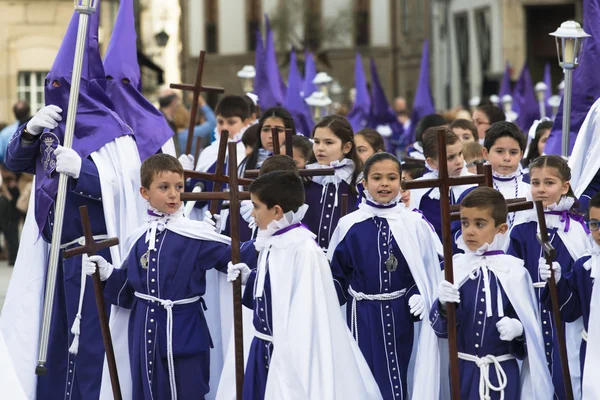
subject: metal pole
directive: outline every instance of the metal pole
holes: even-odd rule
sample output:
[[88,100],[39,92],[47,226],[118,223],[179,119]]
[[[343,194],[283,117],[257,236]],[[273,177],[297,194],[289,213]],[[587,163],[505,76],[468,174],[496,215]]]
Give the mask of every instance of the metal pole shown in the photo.
[[[38,358],[38,364],[36,368],[36,374],[42,376],[46,374],[46,364],[55,288],[62,233],[68,176],[60,173],[55,207],[55,213],[48,271],[47,273],[42,326],[40,334]],[[96,10],[92,4],[93,0],[80,0],[79,4],[76,3],[75,9],[79,14],[79,21],[70,92],[63,147],[72,148],[81,77],[89,17]]]
[[571,107],[572,85],[572,79],[573,69],[564,69],[564,79],[563,108],[562,142],[562,148],[561,155],[566,158],[569,154],[570,140],[570,127]]
[[539,101],[540,114],[540,118],[545,118],[546,116],[546,112],[544,100],[540,100],[542,101]]

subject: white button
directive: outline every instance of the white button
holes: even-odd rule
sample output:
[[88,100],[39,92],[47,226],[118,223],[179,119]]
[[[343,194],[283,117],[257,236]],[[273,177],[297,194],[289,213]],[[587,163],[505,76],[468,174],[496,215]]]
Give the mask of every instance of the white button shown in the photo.
[[482,292],[485,292],[486,291],[485,288],[482,288]]
[[152,361],[149,361],[149,364],[152,365]]
[[328,214],[327,213],[326,218],[329,218],[331,216]]
[[[397,376],[394,376],[393,379],[396,380],[397,378]],[[392,353],[391,352],[391,354],[392,354]]]
[[330,193],[330,196],[333,196],[333,193]]
[[328,208],[331,208],[331,204],[330,205],[329,203]]
[[544,310],[543,309],[543,313],[546,313],[548,311]]
[[153,342],[150,340],[148,340],[148,343],[151,344]]
[[156,239],[156,242],[159,242],[159,239]]
[[543,321],[543,324],[547,324],[547,321]]
[[544,333],[547,335],[550,333],[547,331]]
[[392,325],[388,324],[386,325],[389,327]]
[[390,352],[390,355],[393,355],[393,352]]
[[388,317],[391,315],[389,313],[385,315]]
[[152,280],[151,278],[151,282],[155,282],[155,281],[154,277]]
[[386,250],[385,252],[384,250],[383,254],[387,254]]
[[386,307],[386,309],[389,308],[389,305],[386,305],[385,309]]
[[151,260],[154,262],[157,260],[154,258]]
[[152,288],[151,293],[155,293],[155,290],[153,289]]
[[477,344],[475,344],[475,348],[479,348],[479,345]]
[[72,373],[72,370],[69,370],[69,373]]
[[479,333],[476,333],[476,336],[480,336]]
[[483,302],[486,300],[483,298],[481,298],[480,301]]
[[479,314],[482,315],[484,313],[481,311],[479,311]]
[[321,238],[322,241],[325,241],[325,238]]
[[265,328],[263,328],[264,331],[268,331],[267,330],[266,326]]
[[483,323],[480,321],[478,321],[478,324],[481,325]]
[[155,272],[157,270],[154,268],[152,268],[152,272]]
[[388,342],[388,345],[391,346],[393,344],[390,342]]
[[386,283],[389,281],[387,279],[383,281]]
[[264,311],[264,308],[261,308],[260,311]]
[[149,321],[153,323],[154,321],[154,319],[152,319]]
[[327,228],[327,226],[324,226],[323,229],[326,230]]
[[152,312],[154,312],[154,309],[149,310]]
[[550,346],[550,343],[546,343],[546,346]]
[[387,244],[385,243],[383,243],[383,246],[387,246]]
[[152,333],[152,332],[149,328],[148,333]]
[[548,352],[546,352],[546,355],[550,356],[550,353]]

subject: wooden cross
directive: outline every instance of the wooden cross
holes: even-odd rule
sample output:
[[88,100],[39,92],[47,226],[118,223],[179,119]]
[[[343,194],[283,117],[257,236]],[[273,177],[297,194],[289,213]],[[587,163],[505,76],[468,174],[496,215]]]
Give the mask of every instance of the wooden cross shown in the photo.
[[540,233],[537,234],[537,241],[541,244],[547,264],[550,268],[551,274],[548,284],[552,305],[552,312],[556,329],[563,377],[566,397],[569,400],[573,400],[573,393],[568,361],[564,328],[561,320],[559,303],[556,283],[552,267],[552,263],[556,256],[556,252],[549,240],[545,218],[544,209],[542,201],[536,201],[536,208],[538,219],[538,224]]
[[[485,184],[489,181],[487,175],[472,175],[461,177],[449,177],[447,167],[446,134],[446,128],[441,128],[437,130],[438,138],[437,144],[438,148],[438,160],[439,174],[437,179],[417,180],[401,183],[404,190],[429,188],[438,187],[440,192],[440,202],[442,226],[442,240],[444,251],[444,278],[449,282],[453,284],[454,280],[452,258],[452,245],[453,241],[450,223],[451,222],[450,203],[450,188],[453,186],[458,186],[470,184]],[[460,399],[460,386],[458,364],[457,337],[456,326],[456,309],[454,303],[446,303],[446,311],[448,323],[448,337],[450,361],[450,378],[452,398],[455,400]]]
[[[107,317],[103,291],[104,288],[101,282],[98,269],[92,276],[95,296],[107,361],[110,376],[114,399],[118,400],[122,399],[114,352],[108,318]],[[79,208],[85,241],[85,246],[62,251],[65,259],[85,254],[89,256],[95,255],[101,250],[115,246],[119,244],[119,238],[111,238],[103,241],[95,242],[93,236],[87,206],[82,206]]]
[[[507,204],[508,211],[509,213],[532,209],[534,205],[533,201],[529,201],[525,198],[516,198],[514,199],[509,199],[505,200]],[[454,221],[460,220],[460,204],[455,204],[450,207],[451,211],[451,220]]]
[[[272,127],[271,132],[273,147],[273,155],[277,155],[281,154],[279,139],[279,129],[281,128],[276,127]],[[286,128],[285,131],[285,144],[286,148],[285,152],[289,157],[293,158],[293,146],[292,139],[293,135],[291,130]]]
[[[232,264],[241,263],[240,246],[239,222],[240,216],[240,200],[246,200],[251,198],[249,192],[240,192],[239,187],[240,181],[237,174],[237,143],[230,142],[228,146],[228,159],[229,175],[227,179],[229,186],[229,192],[182,193],[180,197],[182,201],[208,201],[230,200],[230,225],[232,257]],[[240,277],[233,282],[234,329],[234,342],[236,370],[236,391],[237,399],[242,399],[244,372],[243,334],[242,311],[242,294],[241,279]],[[206,174],[204,179],[213,180],[217,183],[221,183],[225,175],[213,174]]]
[[[326,176],[334,175],[335,173],[334,168],[324,168],[320,169],[298,169],[298,173],[300,177]],[[259,176],[260,170],[256,169],[257,170],[248,170],[244,171],[244,176],[248,178],[255,178]]]
[[203,49],[200,53],[195,83],[193,84],[171,84],[169,88],[193,92],[193,98],[189,125],[188,130],[188,135],[185,150],[185,154],[190,154],[192,149],[193,138],[199,99],[200,92],[224,93],[224,89],[219,87],[205,86],[202,85],[202,79],[204,63],[206,53]]

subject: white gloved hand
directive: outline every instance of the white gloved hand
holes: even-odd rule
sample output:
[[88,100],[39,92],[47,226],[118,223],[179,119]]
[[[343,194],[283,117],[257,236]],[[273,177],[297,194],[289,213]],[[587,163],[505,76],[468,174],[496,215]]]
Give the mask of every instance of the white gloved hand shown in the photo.
[[240,212],[241,216],[246,222],[250,223],[254,222],[254,219],[251,214],[254,208],[254,207],[251,200],[244,200],[240,202]]
[[82,160],[75,150],[63,147],[59,145],[54,151],[56,158],[56,172],[63,173],[75,179],[78,179],[81,171]]
[[96,255],[89,257],[84,253],[82,260],[82,268],[85,274],[89,276],[93,275],[96,271],[97,268],[101,281],[105,281],[109,278],[115,268],[109,263],[101,256]]
[[424,318],[425,312],[425,301],[422,295],[414,295],[410,297],[408,304],[410,309],[410,313],[415,316],[419,317],[420,321]]
[[182,166],[184,170],[194,170],[195,165],[194,162],[195,161],[194,156],[190,154],[188,155],[182,154],[178,159]]
[[213,215],[209,210],[205,211],[205,216],[203,220],[207,223],[212,226],[216,233],[221,233],[221,217],[218,213]]
[[60,114],[63,110],[59,107],[54,105],[48,105],[37,112],[32,119],[28,122],[26,126],[26,130],[32,135],[36,136],[42,133],[44,129],[54,129],[58,126],[58,122],[62,121],[62,118]]
[[[547,281],[551,278],[551,272],[550,267],[546,262],[545,258],[540,258],[539,263],[539,273],[542,280]],[[559,263],[555,261],[552,264],[552,269],[554,273],[555,282],[558,283],[561,278],[561,268]]]
[[245,285],[251,273],[251,269],[244,263],[233,264],[233,263],[229,261],[227,271],[227,278],[228,282],[232,282],[236,280],[241,272],[241,283]]
[[496,325],[497,329],[500,334],[500,339],[504,341],[511,341],[523,335],[523,326],[519,320],[507,317],[503,317]]
[[454,303],[460,303],[460,293],[456,285],[454,285],[447,281],[443,279],[440,283],[438,287],[438,298],[441,304],[444,305],[449,302]]

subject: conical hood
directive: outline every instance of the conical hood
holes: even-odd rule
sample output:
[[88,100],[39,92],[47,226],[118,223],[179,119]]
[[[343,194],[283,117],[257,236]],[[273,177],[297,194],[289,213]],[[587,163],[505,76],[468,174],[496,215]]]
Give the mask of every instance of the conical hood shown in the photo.
[[355,79],[356,97],[353,105],[347,117],[347,118],[351,124],[354,131],[355,132],[368,126],[370,115],[371,101],[368,90],[367,83],[362,63],[362,59],[360,53],[356,53],[355,60]]
[[301,95],[301,92],[303,84],[302,78],[298,69],[295,50],[293,48],[290,55],[290,65],[288,79],[288,87],[284,103],[284,107],[289,111],[293,118],[298,132],[302,133],[305,137],[310,137],[313,127],[313,123],[309,107],[306,103]]
[[104,60],[104,68],[107,76],[111,77],[115,80],[127,79],[133,87],[140,89],[140,69],[137,58],[137,51],[134,10],[133,0],[121,0],[115,24]]

